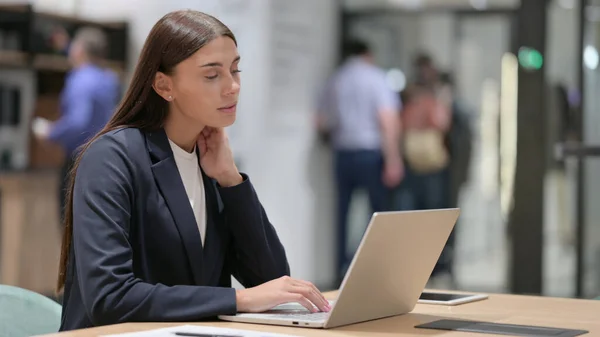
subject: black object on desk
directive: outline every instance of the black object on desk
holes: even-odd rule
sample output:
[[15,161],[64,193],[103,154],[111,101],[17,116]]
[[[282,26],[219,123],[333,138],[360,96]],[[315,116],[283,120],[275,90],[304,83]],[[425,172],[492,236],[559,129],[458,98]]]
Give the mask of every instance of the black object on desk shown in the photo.
[[506,324],[459,320],[443,319],[428,323],[415,326],[415,328],[455,331],[491,334],[532,337],[532,336],[541,337],[573,337],[583,335],[590,331],[556,328]]

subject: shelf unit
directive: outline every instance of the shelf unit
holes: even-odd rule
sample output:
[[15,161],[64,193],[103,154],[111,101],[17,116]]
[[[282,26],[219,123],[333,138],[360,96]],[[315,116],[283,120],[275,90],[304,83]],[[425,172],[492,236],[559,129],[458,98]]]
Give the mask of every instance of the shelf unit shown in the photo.
[[36,12],[31,5],[0,5],[0,32],[10,32],[18,41],[13,48],[5,48],[0,44],[0,67],[29,67],[42,71],[46,70],[53,71],[65,71],[69,69],[68,61],[64,53],[54,51],[48,42],[49,36],[54,28],[61,27],[71,35],[79,28],[83,26],[93,26],[102,29],[108,36],[110,53],[107,60],[111,68],[120,73],[124,72],[126,67],[127,31],[127,22],[97,22],[74,17],[42,12]]
[[[128,24],[124,22],[100,22],[62,15],[36,11],[31,4],[22,5],[0,5],[0,81],[13,79],[17,76],[19,85],[33,88],[33,95],[22,95],[22,99],[33,103],[20,105],[29,108],[21,109],[22,124],[16,132],[19,136],[19,143],[29,143],[27,154],[27,168],[58,168],[62,164],[63,156],[58,146],[38,142],[31,133],[30,122],[37,116],[54,120],[59,117],[59,99],[66,75],[71,68],[65,50],[54,50],[50,35],[57,29],[63,29],[71,38],[80,27],[89,26],[99,28],[107,35],[109,44],[106,65],[118,74],[121,78],[125,79],[127,52]],[[22,72],[23,76],[14,74]]]
[[28,64],[28,54],[24,52],[20,51],[2,51],[0,54],[0,65],[6,67],[26,67]]

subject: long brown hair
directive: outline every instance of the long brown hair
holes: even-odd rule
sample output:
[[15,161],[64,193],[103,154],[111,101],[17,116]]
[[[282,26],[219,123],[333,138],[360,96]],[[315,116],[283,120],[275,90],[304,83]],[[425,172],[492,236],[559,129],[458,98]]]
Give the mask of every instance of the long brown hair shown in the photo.
[[83,154],[96,139],[110,131],[123,127],[132,127],[144,130],[155,130],[161,128],[168,112],[168,103],[153,90],[152,85],[157,72],[171,74],[175,66],[189,57],[209,42],[220,36],[227,36],[237,43],[233,34],[222,22],[211,16],[197,11],[187,10],[182,10],[169,13],[163,17],[154,25],[147,38],[141,53],[129,87],[114,115],[103,129],[89,141],[81,147],[69,176],[68,189],[66,195],[66,206],[64,212],[64,230],[57,287],[59,293],[65,285],[67,268],[72,242],[73,218],[73,194],[76,172]]

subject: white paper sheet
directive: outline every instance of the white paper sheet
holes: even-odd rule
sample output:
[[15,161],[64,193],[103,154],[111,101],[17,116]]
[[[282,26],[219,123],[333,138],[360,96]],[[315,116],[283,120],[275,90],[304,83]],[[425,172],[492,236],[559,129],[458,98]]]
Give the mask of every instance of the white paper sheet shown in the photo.
[[172,327],[138,332],[108,335],[104,335],[101,337],[179,337],[174,332],[180,332],[193,334],[197,334],[202,337],[298,337],[296,336],[270,333],[254,331],[211,327],[205,326],[182,325],[180,326]]

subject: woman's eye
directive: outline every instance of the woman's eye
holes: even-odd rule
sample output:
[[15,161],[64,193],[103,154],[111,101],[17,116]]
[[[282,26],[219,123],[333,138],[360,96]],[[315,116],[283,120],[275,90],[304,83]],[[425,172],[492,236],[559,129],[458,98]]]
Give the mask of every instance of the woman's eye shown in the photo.
[[[213,80],[217,78],[218,76],[218,72],[217,74],[210,76],[205,76],[206,79]],[[241,72],[242,71],[238,69],[236,70],[232,70],[231,72],[232,74],[236,74]]]

